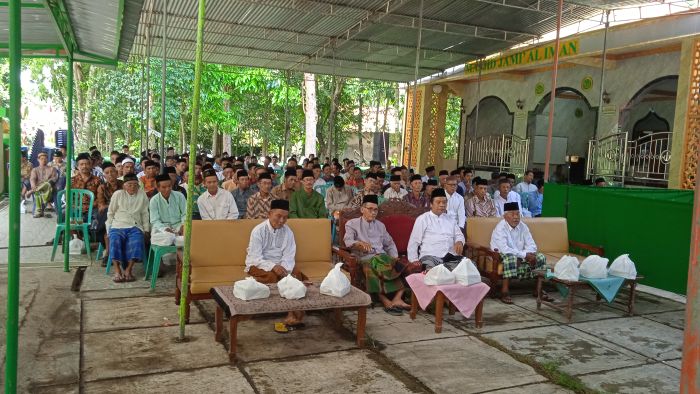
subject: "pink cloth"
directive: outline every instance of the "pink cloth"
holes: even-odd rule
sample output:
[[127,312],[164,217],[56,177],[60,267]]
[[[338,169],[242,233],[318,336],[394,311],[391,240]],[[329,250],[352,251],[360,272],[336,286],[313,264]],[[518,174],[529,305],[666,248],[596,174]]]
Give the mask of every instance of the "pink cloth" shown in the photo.
[[470,317],[478,305],[490,290],[489,286],[481,282],[469,286],[465,286],[460,284],[440,285],[431,286],[424,283],[425,273],[416,273],[405,278],[407,282],[416,296],[421,309],[425,310],[432,301],[438,291],[442,292],[448,300],[450,300],[465,318]]

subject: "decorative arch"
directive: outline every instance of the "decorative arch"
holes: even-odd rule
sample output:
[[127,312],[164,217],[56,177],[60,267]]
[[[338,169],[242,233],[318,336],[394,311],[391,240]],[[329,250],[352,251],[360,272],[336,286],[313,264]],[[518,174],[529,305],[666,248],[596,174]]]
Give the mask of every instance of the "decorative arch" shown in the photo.
[[[670,131],[673,127],[672,123],[675,113],[675,106],[677,91],[678,75],[669,75],[657,78],[647,83],[634,94],[624,107],[620,109],[618,123],[623,132],[627,132],[630,139],[635,140],[641,137],[644,131],[660,132],[665,131]],[[640,123],[643,124],[650,124],[651,130],[642,130],[638,127]],[[647,123],[651,121],[655,121],[654,117],[659,118],[659,122]],[[665,130],[658,128],[664,125],[662,123],[666,124]],[[658,127],[653,125],[659,123]],[[655,100],[658,104],[654,105]]]
[[[572,92],[581,97],[587,106],[589,110],[593,110],[593,107],[586,97],[582,92],[575,88],[567,87],[556,87],[556,92],[557,98],[561,93],[568,92]],[[541,98],[536,106],[530,113],[537,114],[542,114],[546,106],[550,103],[551,91],[550,91]],[[556,106],[555,109],[556,112]]]
[[[473,138],[481,136],[494,134],[501,135],[507,128],[508,134],[513,134],[514,114],[502,98],[494,95],[488,95],[479,100],[479,125],[482,125],[475,131],[476,115],[476,111],[477,105],[474,106],[467,116],[466,125],[467,138]],[[484,124],[499,124],[499,121],[503,123],[495,127],[497,129],[490,132],[479,133]],[[499,106],[500,112],[495,114],[491,112],[490,108],[484,105],[484,102],[489,103],[491,102]],[[489,121],[490,116],[497,118],[496,122]],[[502,121],[504,115],[510,120]]]

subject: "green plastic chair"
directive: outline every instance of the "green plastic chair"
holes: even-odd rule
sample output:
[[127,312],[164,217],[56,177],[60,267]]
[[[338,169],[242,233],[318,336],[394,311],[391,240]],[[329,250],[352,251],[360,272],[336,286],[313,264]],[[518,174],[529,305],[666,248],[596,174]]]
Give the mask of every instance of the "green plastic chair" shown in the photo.
[[[70,197],[66,199],[66,204],[70,204],[71,210],[70,224],[68,230],[69,231],[75,230],[82,231],[88,258],[90,258],[90,247],[89,228],[91,224],[92,213],[92,209],[94,201],[94,195],[90,190],[82,189],[72,189]],[[66,230],[65,215],[62,210],[62,206],[61,201],[65,194],[65,190],[60,190],[57,195],[57,199],[58,203],[56,207],[57,219],[56,231],[54,238],[51,259],[53,263],[55,256],[61,234]],[[84,222],[82,210],[82,204],[85,197],[89,197],[88,222]],[[68,245],[63,245],[64,253],[68,253]]]
[[160,264],[163,256],[170,253],[174,253],[178,250],[176,246],[163,246],[151,244],[145,268],[144,267],[145,273],[144,280],[148,280],[149,274],[149,269],[151,276],[151,282],[150,286],[151,290],[155,289],[157,279],[159,271]]

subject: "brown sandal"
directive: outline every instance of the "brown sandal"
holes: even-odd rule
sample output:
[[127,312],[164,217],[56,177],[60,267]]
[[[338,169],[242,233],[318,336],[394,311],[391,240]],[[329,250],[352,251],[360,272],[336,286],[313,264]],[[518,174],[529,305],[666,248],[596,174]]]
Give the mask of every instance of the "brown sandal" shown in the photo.
[[505,304],[509,304],[507,305],[513,304],[512,298],[511,297],[509,293],[503,293],[501,296],[500,300]]
[[115,273],[112,278],[113,282],[117,283],[121,283],[125,281],[125,279],[121,274]]

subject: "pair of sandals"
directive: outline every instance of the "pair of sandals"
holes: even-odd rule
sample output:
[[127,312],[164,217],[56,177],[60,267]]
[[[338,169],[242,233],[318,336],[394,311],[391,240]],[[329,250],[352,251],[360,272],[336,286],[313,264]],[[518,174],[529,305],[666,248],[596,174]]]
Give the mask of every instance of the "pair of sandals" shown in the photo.
[[393,306],[389,307],[384,307],[384,311],[389,314],[393,316],[401,316],[405,313],[403,312],[406,311],[410,310],[410,306],[408,307]]
[[[512,298],[509,292],[505,292],[507,293],[502,293],[500,300],[505,304],[509,304],[507,305],[513,304]],[[542,301],[551,302],[556,301],[551,297],[544,291],[542,291],[541,297]],[[534,297],[537,297],[537,294],[533,294]]]
[[128,275],[114,274],[112,281],[116,283],[131,282],[133,282],[137,279],[132,275]]
[[293,324],[289,324],[282,322],[278,322],[274,324],[274,331],[281,334],[285,334],[290,332],[292,331],[304,329],[306,327],[305,323],[301,322]]

